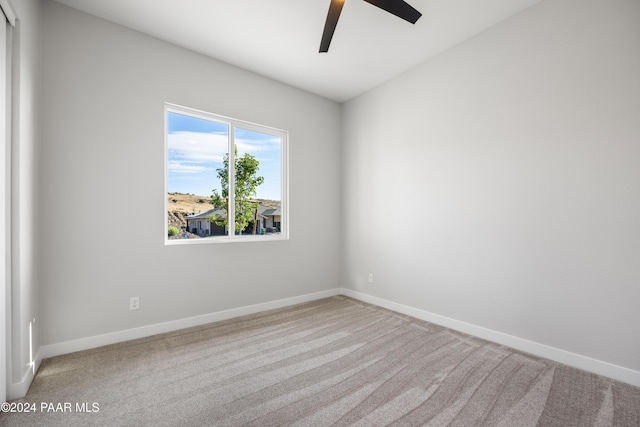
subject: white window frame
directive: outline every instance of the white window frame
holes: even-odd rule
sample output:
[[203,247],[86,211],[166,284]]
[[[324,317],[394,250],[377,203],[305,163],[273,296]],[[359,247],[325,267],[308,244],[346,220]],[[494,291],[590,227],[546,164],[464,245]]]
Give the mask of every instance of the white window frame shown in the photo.
[[[164,103],[164,110],[164,240],[165,245],[215,244],[241,242],[257,242],[289,240],[289,216],[288,199],[289,195],[288,166],[288,131],[249,122],[170,103]],[[168,234],[168,152],[168,114],[171,112],[228,125],[229,131],[229,144],[228,148],[230,169],[229,174],[229,193],[232,201],[235,197],[235,182],[232,169],[235,162],[235,155],[234,151],[235,137],[234,132],[236,127],[247,130],[280,137],[282,142],[281,149],[281,230],[279,234],[267,235],[235,235],[235,226],[228,226],[228,235],[196,239],[169,239]],[[235,203],[229,203],[228,218],[235,218]]]

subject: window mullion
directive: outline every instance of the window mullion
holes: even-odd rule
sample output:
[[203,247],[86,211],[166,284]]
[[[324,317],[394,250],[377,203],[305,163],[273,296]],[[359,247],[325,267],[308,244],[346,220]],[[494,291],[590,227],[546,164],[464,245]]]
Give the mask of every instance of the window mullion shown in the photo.
[[232,123],[229,126],[229,136],[228,157],[229,161],[228,174],[228,193],[229,191],[228,200],[228,238],[235,238],[235,128]]

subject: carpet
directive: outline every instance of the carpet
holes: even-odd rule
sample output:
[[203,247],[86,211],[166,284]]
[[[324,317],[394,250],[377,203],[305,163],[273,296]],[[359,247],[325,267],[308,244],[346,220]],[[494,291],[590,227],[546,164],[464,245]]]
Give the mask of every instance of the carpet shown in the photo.
[[11,403],[29,405],[35,412],[0,414],[0,426],[429,426],[640,426],[640,389],[629,385],[537,357],[342,296],[330,298],[43,360],[26,398]]

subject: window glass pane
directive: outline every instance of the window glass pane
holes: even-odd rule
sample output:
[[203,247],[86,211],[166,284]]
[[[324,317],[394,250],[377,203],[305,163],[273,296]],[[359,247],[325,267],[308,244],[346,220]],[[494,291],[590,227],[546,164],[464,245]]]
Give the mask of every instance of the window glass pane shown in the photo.
[[174,239],[194,238],[225,235],[225,229],[208,220],[212,214],[225,215],[224,211],[214,211],[215,207],[211,204],[211,195],[215,192],[221,195],[225,192],[217,171],[224,168],[224,158],[228,152],[229,142],[229,126],[226,124],[169,111],[167,115],[167,188],[169,224],[168,234]]
[[235,163],[236,205],[236,234],[266,236],[281,233],[282,181],[282,137],[244,128],[235,127],[234,132],[237,153]]

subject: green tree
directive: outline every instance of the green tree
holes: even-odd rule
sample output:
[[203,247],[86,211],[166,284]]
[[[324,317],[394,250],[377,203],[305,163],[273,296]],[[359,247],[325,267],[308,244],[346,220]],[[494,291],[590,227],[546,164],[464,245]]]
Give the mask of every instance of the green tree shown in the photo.
[[[261,185],[264,181],[264,177],[257,175],[259,168],[259,162],[253,155],[246,153],[240,158],[237,154],[237,146],[234,146],[235,160],[234,164],[235,202],[235,231],[240,234],[248,225],[252,221],[254,221],[253,234],[256,233],[256,224],[258,204],[255,200],[257,193],[257,187]],[[224,156],[222,168],[217,169],[217,175],[221,183],[221,193],[214,189],[210,201],[214,206],[225,210],[225,216],[212,217],[210,220],[220,226],[228,227],[229,197],[229,156],[228,153]]]

